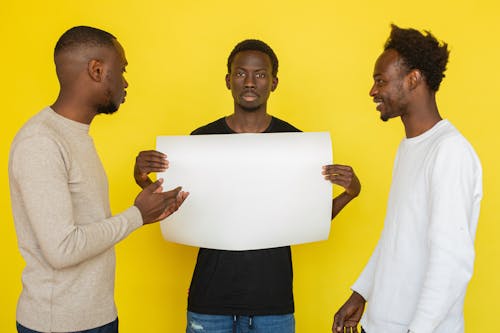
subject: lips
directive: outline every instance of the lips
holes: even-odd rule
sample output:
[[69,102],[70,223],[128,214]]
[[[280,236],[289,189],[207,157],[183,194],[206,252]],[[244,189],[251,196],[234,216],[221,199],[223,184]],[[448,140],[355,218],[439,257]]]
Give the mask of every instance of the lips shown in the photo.
[[241,94],[241,98],[246,101],[252,101],[256,100],[259,96],[259,95],[253,92],[243,92],[245,93]]
[[381,108],[383,104],[383,100],[378,98],[377,98],[373,100],[374,102],[375,104],[376,102],[376,109],[379,111],[381,111]]

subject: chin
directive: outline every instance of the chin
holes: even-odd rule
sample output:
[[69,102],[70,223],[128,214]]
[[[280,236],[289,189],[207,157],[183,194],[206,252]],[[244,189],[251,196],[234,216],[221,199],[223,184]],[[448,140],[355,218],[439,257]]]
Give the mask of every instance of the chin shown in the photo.
[[261,107],[261,105],[254,106],[250,106],[240,105],[240,107],[241,107],[243,111],[251,113],[254,112],[258,111]]
[[111,104],[98,106],[97,110],[97,114],[111,114],[115,113],[118,109],[118,107],[116,104],[112,103],[109,103]]

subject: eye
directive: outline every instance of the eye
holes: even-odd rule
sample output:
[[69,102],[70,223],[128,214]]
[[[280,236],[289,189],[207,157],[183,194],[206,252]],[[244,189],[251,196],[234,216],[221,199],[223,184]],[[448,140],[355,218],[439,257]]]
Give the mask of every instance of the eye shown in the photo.
[[256,76],[256,78],[258,78],[262,79],[266,77],[266,74],[264,73],[257,73]]
[[247,75],[243,72],[236,72],[235,75],[236,77],[241,78],[245,77]]

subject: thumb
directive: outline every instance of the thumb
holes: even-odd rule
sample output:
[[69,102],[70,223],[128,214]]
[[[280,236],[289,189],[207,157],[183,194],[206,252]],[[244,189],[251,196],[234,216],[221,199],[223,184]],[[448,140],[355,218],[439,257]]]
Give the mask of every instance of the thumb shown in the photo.
[[153,183],[150,184],[143,189],[151,193],[158,193],[162,192],[162,187],[163,179],[161,178],[159,179]]
[[179,186],[176,188],[162,193],[164,199],[167,203],[171,201],[174,201],[169,204],[172,204],[179,200],[178,199],[179,192],[183,189],[181,188],[183,187]]

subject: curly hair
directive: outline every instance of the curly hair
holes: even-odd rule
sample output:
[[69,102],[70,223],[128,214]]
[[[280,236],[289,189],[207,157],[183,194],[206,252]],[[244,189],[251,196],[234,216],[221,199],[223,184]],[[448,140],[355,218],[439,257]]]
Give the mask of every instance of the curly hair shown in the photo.
[[270,46],[264,42],[259,40],[253,39],[248,39],[242,41],[236,45],[229,55],[227,63],[228,73],[231,73],[231,65],[237,53],[245,51],[259,51],[264,53],[268,55],[271,61],[272,67],[272,74],[275,78],[277,76],[278,68],[279,63],[276,55]]
[[384,50],[392,49],[398,52],[402,59],[403,64],[409,70],[418,69],[423,75],[430,89],[435,92],[438,91],[441,81],[445,76],[444,74],[448,60],[449,52],[447,43],[438,41],[428,30],[423,33],[414,29],[403,29],[391,23],[391,33],[384,46]]
[[59,39],[56,44],[54,51],[54,55],[56,55],[62,51],[72,49],[76,47],[85,46],[113,46],[113,41],[117,38],[109,33],[105,31],[100,29],[87,26],[76,26],[66,31]]

